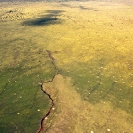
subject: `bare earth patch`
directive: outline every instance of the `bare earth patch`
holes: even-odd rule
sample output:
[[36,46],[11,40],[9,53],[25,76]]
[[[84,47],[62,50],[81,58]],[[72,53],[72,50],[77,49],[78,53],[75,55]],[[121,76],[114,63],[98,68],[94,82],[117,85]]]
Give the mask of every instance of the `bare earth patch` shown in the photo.
[[48,118],[44,123],[46,129],[47,133],[82,133],[99,132],[105,133],[108,132],[113,132],[117,133],[124,132],[122,131],[128,132],[132,131],[132,125],[133,123],[128,124],[130,123],[127,121],[125,121],[128,117],[127,113],[123,111],[113,107],[110,103],[106,103],[103,101],[94,105],[93,105],[86,101],[83,101],[80,96],[76,91],[74,87],[72,86],[71,79],[67,77],[65,78],[61,75],[57,74],[59,75],[56,75],[52,83],[44,83],[43,87],[46,92],[50,94],[54,101],[55,105],[55,110],[51,112],[50,116]]

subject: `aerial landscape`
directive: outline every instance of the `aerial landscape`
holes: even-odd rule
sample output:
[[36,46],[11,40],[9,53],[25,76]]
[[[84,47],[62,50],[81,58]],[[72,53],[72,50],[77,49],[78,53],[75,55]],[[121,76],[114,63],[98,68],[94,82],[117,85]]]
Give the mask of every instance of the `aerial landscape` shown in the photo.
[[37,0],[21,0],[0,0],[0,133],[133,133],[133,0],[104,0],[66,1],[59,0],[55,1]]

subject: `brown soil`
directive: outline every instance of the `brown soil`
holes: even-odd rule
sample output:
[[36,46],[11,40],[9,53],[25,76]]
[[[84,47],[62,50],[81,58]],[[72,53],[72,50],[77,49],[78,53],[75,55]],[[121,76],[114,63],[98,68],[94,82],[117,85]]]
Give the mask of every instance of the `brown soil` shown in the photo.
[[[125,120],[128,115],[124,111],[113,108],[113,106],[108,102],[109,103],[102,101],[100,103],[93,105],[88,102],[81,99],[80,95],[76,91],[74,87],[72,86],[71,79],[67,77],[65,79],[62,75],[58,74],[59,75],[56,75],[53,81],[54,82],[44,83],[43,86],[44,90],[51,95],[52,99],[54,100],[55,106],[55,110],[53,110],[48,118],[44,123],[44,124],[47,129],[45,132],[50,133],[90,133],[91,131],[98,132],[98,131],[103,133],[114,131],[115,133],[119,133],[123,131],[132,131],[132,124],[130,124],[126,121]],[[124,116],[121,118],[121,122],[119,121],[121,116]],[[126,126],[121,127],[121,124]],[[121,123],[126,123],[124,124]]]

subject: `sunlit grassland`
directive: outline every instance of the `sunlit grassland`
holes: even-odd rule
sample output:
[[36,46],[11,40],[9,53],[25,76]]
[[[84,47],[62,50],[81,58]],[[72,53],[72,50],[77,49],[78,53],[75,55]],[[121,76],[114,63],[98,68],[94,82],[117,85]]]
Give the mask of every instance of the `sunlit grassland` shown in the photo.
[[[131,15],[133,12],[132,6],[128,6],[119,4],[100,2],[71,2],[69,3],[62,3],[58,4],[54,3],[21,3],[13,4],[12,8],[7,5],[1,5],[0,13],[1,17],[0,26],[1,31],[0,38],[0,90],[1,99],[0,106],[1,107],[0,114],[0,131],[5,132],[34,132],[39,128],[40,120],[48,110],[50,106],[50,102],[47,96],[43,94],[40,88],[39,83],[52,79],[56,71],[46,50],[50,50],[57,68],[60,70],[60,74],[66,77],[70,77],[72,81],[71,85],[81,97],[77,99],[88,103],[83,106],[86,109],[85,105],[89,106],[92,111],[85,114],[85,110],[79,109],[78,114],[86,118],[78,123],[70,122],[70,125],[76,126],[69,131],[77,133],[95,131],[93,132],[107,133],[109,128],[111,133],[133,132],[132,126],[133,124],[133,102],[132,98],[133,94],[133,37],[132,39],[133,31],[133,16]],[[77,95],[74,91],[73,96]],[[80,130],[81,126],[85,129]],[[71,114],[75,114],[76,110]]]
[[[64,32],[64,35],[58,40],[54,44],[57,46],[55,47],[50,46],[52,52],[58,49],[61,51],[60,54],[53,54],[56,60],[56,63],[59,69],[61,69],[63,75],[71,77],[73,81],[73,85],[77,91],[81,94],[82,99],[89,102],[94,105],[93,117],[97,116],[93,124],[87,124],[88,130],[90,126],[95,132],[106,132],[107,128],[111,128],[113,133],[118,132],[128,131],[133,132],[132,126],[133,104],[132,98],[133,92],[133,83],[132,78],[133,74],[133,61],[132,57],[133,43],[132,35],[133,31],[132,26],[132,18],[131,14],[132,10],[129,6],[115,5],[106,5],[106,3],[102,3],[98,5],[95,3],[92,7],[92,4],[80,4],[88,9],[84,10],[79,9],[79,4],[76,5],[77,8],[70,8],[69,11],[65,12],[63,16],[67,18],[67,21],[63,22],[67,25],[62,25],[59,32]],[[100,115],[103,110],[109,112],[110,109],[114,114],[108,114],[108,119],[105,119],[103,116],[101,119]],[[111,120],[107,122],[109,118],[110,119],[117,119],[115,120]],[[89,10],[89,6],[94,8]],[[95,126],[95,122],[99,124]],[[90,123],[91,120],[87,122]],[[87,118],[87,116],[84,117]]]

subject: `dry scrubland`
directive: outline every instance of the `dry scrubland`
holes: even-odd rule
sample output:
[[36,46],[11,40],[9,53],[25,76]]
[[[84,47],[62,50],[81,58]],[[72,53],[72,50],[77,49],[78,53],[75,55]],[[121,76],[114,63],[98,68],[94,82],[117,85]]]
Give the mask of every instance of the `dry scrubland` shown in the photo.
[[[50,94],[54,101],[55,105],[51,113],[44,122],[45,129],[41,132],[56,133],[133,133],[133,127],[133,51],[133,6],[126,3],[108,2],[62,2],[58,3],[32,2],[20,3],[0,3],[0,28],[1,32],[0,37],[0,50],[1,90],[0,94],[2,98],[0,104],[2,108],[0,112],[0,129],[2,133],[13,132],[17,133],[22,132],[34,132],[38,130],[41,118],[44,116],[51,106],[51,101],[41,90],[39,84],[43,83],[43,89]],[[51,79],[55,76],[53,80]]]

